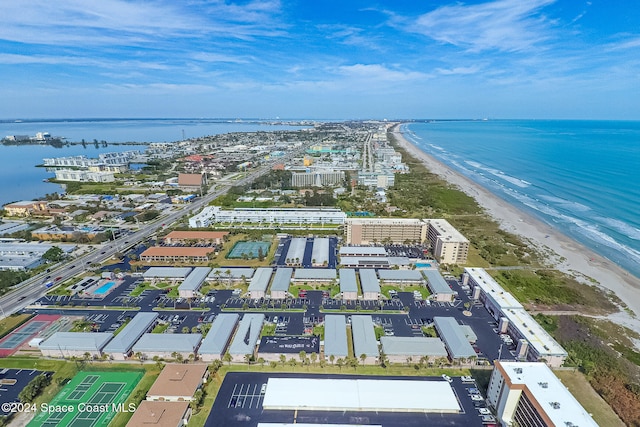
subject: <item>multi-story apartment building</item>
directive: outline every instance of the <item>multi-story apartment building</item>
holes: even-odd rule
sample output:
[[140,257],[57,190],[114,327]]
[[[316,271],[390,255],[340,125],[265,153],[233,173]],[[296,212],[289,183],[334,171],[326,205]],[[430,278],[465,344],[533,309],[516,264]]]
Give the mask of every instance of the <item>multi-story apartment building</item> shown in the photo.
[[431,244],[433,253],[436,259],[443,264],[465,264],[467,260],[469,248],[469,240],[465,237],[449,223],[443,219],[432,219],[426,220],[428,223],[428,231],[427,235],[428,239]]
[[495,408],[497,416],[502,426],[555,427],[594,427],[598,425],[589,414],[547,366],[542,363],[496,361],[494,366],[489,385],[487,395],[490,404]]
[[414,243],[422,243],[426,240],[427,225],[423,220],[417,219],[389,218],[350,218],[345,221],[345,227],[346,243],[357,245],[387,242],[392,243],[404,243],[408,241]]
[[344,181],[345,175],[343,171],[312,171],[310,172],[293,172],[291,178],[292,186],[297,188],[302,187],[317,187],[338,185]]

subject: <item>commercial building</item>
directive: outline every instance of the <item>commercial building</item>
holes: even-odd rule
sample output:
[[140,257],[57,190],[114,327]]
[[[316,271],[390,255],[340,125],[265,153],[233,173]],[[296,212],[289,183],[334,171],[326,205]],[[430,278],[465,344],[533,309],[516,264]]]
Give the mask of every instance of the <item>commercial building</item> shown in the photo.
[[439,338],[425,337],[410,337],[388,336],[381,336],[380,341],[382,351],[391,363],[418,363],[424,357],[429,363],[441,358],[447,358],[448,354],[444,345]]
[[177,354],[181,356],[183,360],[188,360],[190,355],[196,355],[199,346],[202,339],[202,335],[198,333],[192,334],[165,334],[145,333],[132,348],[134,354],[140,353],[143,359],[149,360],[156,356],[165,359],[174,359]]
[[87,332],[56,332],[45,340],[40,342],[38,346],[43,356],[47,357],[64,358],[72,358],[70,357],[83,358],[87,352],[93,358],[98,358],[102,355],[102,350],[113,337],[113,333],[101,332],[103,333]]
[[372,269],[360,269],[359,272],[360,279],[360,283],[364,300],[379,300],[381,292],[379,281],[376,274],[376,271]]
[[255,358],[255,352],[258,339],[259,339],[265,317],[264,314],[252,314],[246,313],[243,317],[238,326],[237,331],[229,347],[228,352],[231,356],[233,361],[238,362],[246,362],[245,356],[248,355]]
[[532,362],[543,361],[551,367],[558,367],[562,365],[568,354],[535,320],[512,295],[504,290],[484,269],[476,268],[466,268],[463,277],[463,283],[469,285],[472,289],[472,298],[482,302],[493,318],[499,322],[499,329],[501,333],[508,333],[518,345],[516,351],[516,355],[518,359]]
[[171,231],[164,239],[165,244],[186,244],[190,243],[205,244],[221,244],[224,242],[224,238],[229,234],[228,232],[206,231]]
[[494,407],[498,418],[502,426],[561,427],[573,426],[578,427],[594,427],[599,426],[589,414],[555,375],[545,363],[525,362],[513,362],[495,361],[488,389],[487,396],[490,405]]
[[239,320],[239,315],[236,313],[222,313],[217,315],[211,326],[210,330],[202,341],[198,353],[201,359],[206,362],[210,362],[214,360],[222,360]]
[[423,270],[422,273],[427,279],[427,284],[432,294],[435,301],[444,302],[452,302],[455,297],[455,293],[449,285],[442,276],[438,270],[434,269],[430,269],[428,270]]
[[71,240],[76,239],[81,236],[86,236],[86,238],[91,239],[95,238],[99,234],[105,232],[105,229],[101,227],[97,227],[85,226],[81,227],[67,226],[48,225],[32,231],[31,234],[35,239],[44,240]]
[[[375,364],[379,355],[378,346],[374,329],[373,321],[371,315],[353,315],[351,325],[354,350],[354,355],[362,364]],[[362,358],[364,355],[364,361]]]
[[255,299],[264,298],[266,295],[266,291],[270,281],[273,270],[272,268],[261,267],[256,270],[252,278],[248,287],[250,298]]
[[326,315],[324,323],[325,328],[324,353],[325,358],[330,361],[332,356],[335,359],[348,357],[349,356],[345,315]]
[[292,410],[348,412],[404,412],[427,413],[459,413],[462,409],[450,384],[442,379],[430,381],[421,379],[411,380],[351,379],[299,378],[269,378],[262,407],[267,410]]
[[181,401],[188,402],[192,401],[196,391],[202,387],[207,380],[209,372],[206,364],[167,364],[163,369],[147,393],[146,399],[150,401],[164,401],[177,402]]
[[344,268],[340,270],[339,282],[342,299],[348,301],[357,300],[358,294],[358,288],[355,269]]
[[302,282],[325,283],[329,283],[335,281],[337,277],[337,269],[317,269],[319,268],[311,269],[299,268],[295,270],[293,281],[296,282]]
[[391,243],[402,244],[407,242],[418,243],[422,243],[426,240],[427,230],[427,224],[424,220],[416,219],[388,218],[348,218],[345,222],[345,239],[347,244],[360,245],[365,245],[377,243]]
[[189,226],[193,228],[201,228],[210,226],[211,224],[220,223],[240,224],[251,223],[282,226],[287,224],[292,225],[299,226],[311,224],[334,224],[339,225],[343,224],[346,218],[346,214],[338,209],[331,208],[238,208],[231,210],[223,210],[217,206],[210,206],[205,208],[197,215],[189,219]]
[[107,354],[112,360],[125,360],[131,356],[133,346],[141,337],[145,333],[149,332],[155,325],[158,317],[158,313],[144,312],[136,314],[130,322],[103,348],[103,353]]
[[20,201],[18,202],[10,203],[3,206],[4,211],[5,209],[6,216],[26,217],[46,214],[48,211],[48,206],[46,201]]
[[202,186],[207,184],[206,175],[204,174],[193,174],[179,173],[178,178],[178,186],[183,189],[189,191],[200,191]]
[[432,248],[433,254],[437,261],[443,264],[466,264],[469,250],[469,240],[465,237],[447,221],[443,219],[429,219],[427,236]]
[[301,172],[292,172],[291,179],[291,185],[296,188],[332,186],[341,184],[345,180],[345,175],[343,171],[333,171],[315,170],[317,171]]
[[329,261],[330,238],[314,238],[313,241],[312,253],[311,258],[312,266],[326,266]]
[[440,339],[444,342],[450,358],[452,360],[467,361],[472,358],[476,358],[477,354],[469,342],[464,331],[455,318],[451,317],[443,317],[435,316],[433,320]]
[[293,274],[293,269],[280,267],[276,271],[271,285],[270,294],[272,299],[286,299],[288,295],[288,291],[291,283],[291,279]]
[[40,242],[36,243],[18,242],[8,242],[6,243],[0,243],[0,270],[23,271],[37,267],[43,263],[42,256],[50,249],[55,246],[63,250],[64,254],[70,254],[77,246],[73,244],[52,244]]
[[140,260],[144,262],[207,262],[209,259],[209,255],[214,252],[215,249],[211,247],[162,247],[158,246],[149,248],[140,254]]
[[258,358],[262,358],[266,361],[280,361],[280,356],[284,354],[288,361],[292,357],[299,361],[300,352],[304,351],[308,358],[312,354],[320,355],[320,339],[316,336],[263,336],[260,341],[257,354]]
[[192,413],[189,402],[148,401],[144,400],[139,404],[130,420],[125,427],[138,427],[142,426],[157,427],[182,427],[187,425]]
[[202,285],[208,276],[212,268],[206,267],[195,267],[191,273],[189,274],[178,288],[179,296],[183,298],[193,298],[201,294],[199,291]]

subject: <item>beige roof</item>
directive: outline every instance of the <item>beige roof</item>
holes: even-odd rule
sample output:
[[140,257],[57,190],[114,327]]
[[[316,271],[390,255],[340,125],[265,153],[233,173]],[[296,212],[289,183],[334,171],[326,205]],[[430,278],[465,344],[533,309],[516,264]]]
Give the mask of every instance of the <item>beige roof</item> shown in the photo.
[[198,186],[202,185],[203,181],[203,175],[199,174],[186,174],[180,173],[178,177],[178,185],[191,186]]
[[189,408],[189,402],[145,401],[142,401],[138,407],[130,420],[127,424],[127,427],[140,427],[144,426],[157,427],[177,427]]
[[227,232],[202,231],[171,231],[164,239],[221,239],[230,233]]
[[156,396],[165,397],[174,396],[178,397],[183,396],[193,396],[205,375],[207,368],[207,364],[167,364],[162,371],[148,392],[147,396]]
[[201,257],[206,256],[215,250],[211,247],[151,247],[146,250],[140,255],[141,257],[150,256],[196,256]]

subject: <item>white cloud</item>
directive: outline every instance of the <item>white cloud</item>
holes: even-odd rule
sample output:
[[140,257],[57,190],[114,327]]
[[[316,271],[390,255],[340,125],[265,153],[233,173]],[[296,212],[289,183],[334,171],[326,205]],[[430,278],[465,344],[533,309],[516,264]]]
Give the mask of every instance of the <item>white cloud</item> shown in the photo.
[[425,35],[439,42],[453,45],[476,52],[489,50],[508,51],[523,51],[537,44],[550,38],[548,27],[550,23],[541,13],[541,9],[555,1],[553,0],[498,0],[490,2],[471,5],[459,4],[440,7],[431,12],[420,16],[413,22],[405,23],[407,30]]
[[378,81],[394,82],[415,80],[427,78],[429,75],[419,72],[411,71],[407,71],[399,69],[392,69],[384,65],[378,64],[353,64],[355,65],[341,66],[336,69],[337,73],[347,77],[354,78]]

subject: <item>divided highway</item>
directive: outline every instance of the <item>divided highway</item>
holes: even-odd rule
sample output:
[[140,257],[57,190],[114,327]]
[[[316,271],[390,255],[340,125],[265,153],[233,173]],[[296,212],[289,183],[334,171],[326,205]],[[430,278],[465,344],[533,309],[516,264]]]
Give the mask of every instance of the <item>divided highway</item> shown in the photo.
[[[199,211],[217,197],[226,194],[231,187],[249,184],[256,178],[267,173],[274,162],[269,162],[241,179],[225,185],[218,189],[199,198],[193,203],[186,205],[179,210],[168,215],[161,216],[149,223],[144,225],[136,232],[122,236],[106,243],[101,247],[52,269],[48,272],[37,275],[15,286],[13,290],[0,298],[0,319],[4,318],[34,302],[46,294],[47,290],[44,285],[47,281],[59,278],[55,283],[60,283],[85,271],[91,264],[104,262],[118,252],[123,252],[145,240],[156,233],[161,224],[172,224],[190,211]],[[291,157],[293,153],[281,160],[281,161]]]

